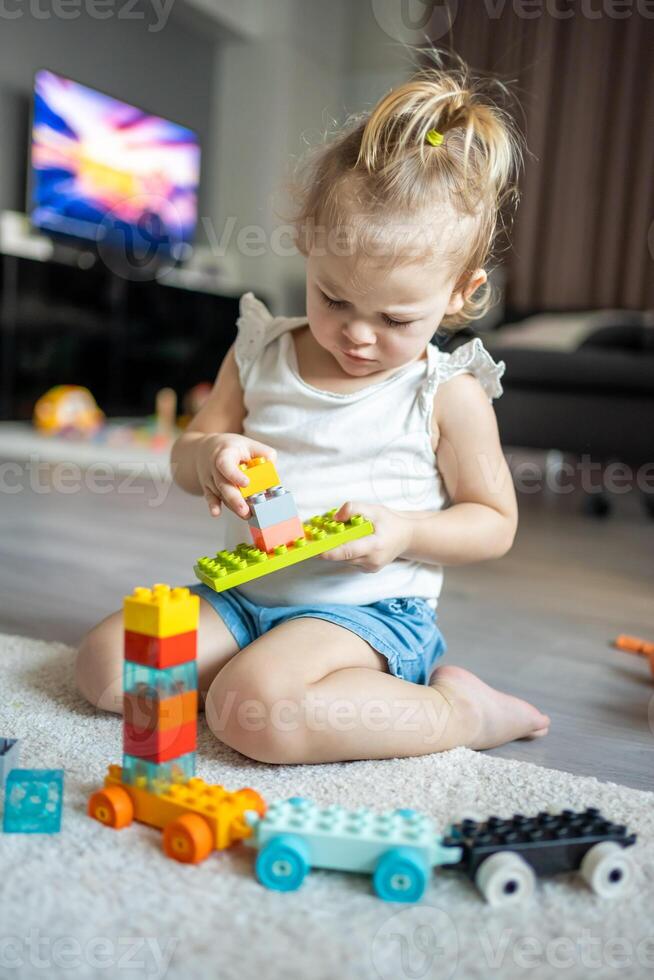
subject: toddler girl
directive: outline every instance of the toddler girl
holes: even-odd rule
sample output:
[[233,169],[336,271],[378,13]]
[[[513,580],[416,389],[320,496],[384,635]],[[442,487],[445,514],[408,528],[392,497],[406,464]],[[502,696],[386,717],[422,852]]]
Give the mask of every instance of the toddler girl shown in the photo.
[[[269,763],[307,763],[420,755],[460,746],[483,749],[514,739],[546,734],[550,719],[528,703],[494,690],[463,668],[438,665],[446,647],[435,618],[444,565],[501,557],[512,546],[517,524],[516,498],[499,440],[491,399],[499,397],[504,365],[495,363],[477,338],[447,355],[430,342],[437,329],[465,323],[488,306],[485,264],[492,246],[500,207],[513,193],[521,146],[507,115],[463,69],[451,73],[432,66],[388,94],[370,114],[355,119],[312,154],[297,181],[296,243],[306,260],[306,318],[275,317],[249,292],[241,298],[237,340],[221,364],[212,394],[171,452],[174,478],[187,492],[204,495],[224,537],[212,549],[249,541],[249,507],[236,487],[248,483],[238,464],[256,455],[271,458],[304,519],[341,504],[338,519],[361,513],[374,522],[375,534],[219,595],[204,585],[193,586],[201,598],[198,662],[208,724],[218,738],[248,756]],[[77,659],[79,688],[95,705],[120,710],[121,616],[116,613],[86,636]]]

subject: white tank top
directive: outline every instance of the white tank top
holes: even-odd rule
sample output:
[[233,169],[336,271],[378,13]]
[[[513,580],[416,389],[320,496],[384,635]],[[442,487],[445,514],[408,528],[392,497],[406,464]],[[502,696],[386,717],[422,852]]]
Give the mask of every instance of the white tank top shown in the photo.
[[[437,386],[464,372],[476,375],[490,399],[500,397],[504,362],[495,363],[479,339],[473,339],[448,355],[429,343],[426,359],[411,363],[380,382],[345,395],[317,389],[300,378],[291,331],[307,324],[306,317],[274,317],[251,292],[241,297],[235,355],[246,407],[243,434],[277,448],[277,470],[283,486],[293,493],[301,520],[320,514],[349,500],[381,504],[397,510],[438,511],[449,503],[431,443],[433,401]],[[263,606],[338,603],[359,605],[396,597],[423,597],[435,608],[443,580],[442,566],[398,558],[374,574],[347,563],[311,559],[239,586],[240,593]],[[252,541],[247,523],[225,508],[218,523],[223,539],[215,549]]]

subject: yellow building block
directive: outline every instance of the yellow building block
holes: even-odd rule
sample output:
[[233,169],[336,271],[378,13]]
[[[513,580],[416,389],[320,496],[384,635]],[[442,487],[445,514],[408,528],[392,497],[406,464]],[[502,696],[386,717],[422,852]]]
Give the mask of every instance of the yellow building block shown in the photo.
[[281,484],[277,471],[273,463],[263,457],[255,457],[244,463],[241,463],[239,467],[251,482],[245,487],[238,487],[242,495],[245,499],[254,494],[259,493]]
[[287,545],[281,545],[268,554],[247,543],[239,544],[235,551],[220,550],[214,558],[201,557],[193,568],[198,579],[215,591],[220,592],[279,570],[337,547],[342,544],[374,533],[374,525],[361,515],[354,515],[346,522],[334,521],[333,516],[338,509],[334,508],[326,514],[313,517],[303,525],[305,536]]
[[155,584],[152,589],[140,587],[135,588],[133,594],[124,598],[124,626],[125,630],[156,637],[163,638],[196,630],[199,616],[199,597],[190,592],[188,588],[173,588],[164,584]]
[[265,804],[253,790],[245,789],[231,792],[219,785],[208,784],[200,778],[195,777],[185,782],[172,784],[157,794],[134,785],[127,785],[122,782],[122,768],[117,765],[110,765],[104,786],[121,786],[130,796],[134,809],[133,820],[162,829],[182,815],[192,813],[202,816],[211,828],[214,849],[221,850],[250,835],[251,830],[242,816],[249,809],[265,811]]

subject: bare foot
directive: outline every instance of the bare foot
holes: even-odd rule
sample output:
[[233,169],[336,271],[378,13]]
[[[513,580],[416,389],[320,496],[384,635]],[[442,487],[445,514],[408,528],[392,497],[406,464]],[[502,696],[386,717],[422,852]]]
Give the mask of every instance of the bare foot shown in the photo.
[[453,718],[466,734],[461,744],[473,749],[487,749],[518,739],[543,737],[549,730],[550,719],[528,702],[492,688],[469,671],[455,666],[444,666],[437,669],[432,676],[430,686],[434,688],[446,699],[453,709]]

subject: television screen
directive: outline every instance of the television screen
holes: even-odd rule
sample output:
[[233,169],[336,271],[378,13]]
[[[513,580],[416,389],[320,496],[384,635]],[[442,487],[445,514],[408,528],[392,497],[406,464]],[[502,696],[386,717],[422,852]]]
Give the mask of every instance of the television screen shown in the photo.
[[158,252],[180,258],[193,237],[197,218],[197,196],[200,168],[200,148],[198,138],[190,129],[151,114],[47,70],[40,70],[35,77],[31,157],[31,219],[36,228],[97,243],[108,248],[129,251],[155,247]]

